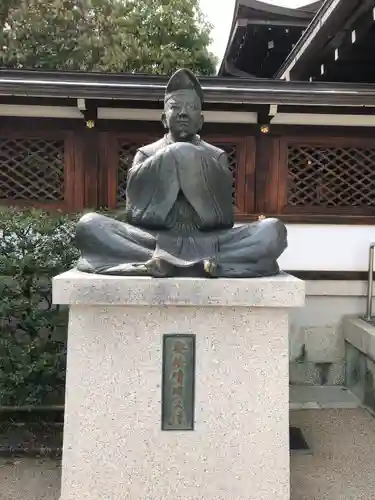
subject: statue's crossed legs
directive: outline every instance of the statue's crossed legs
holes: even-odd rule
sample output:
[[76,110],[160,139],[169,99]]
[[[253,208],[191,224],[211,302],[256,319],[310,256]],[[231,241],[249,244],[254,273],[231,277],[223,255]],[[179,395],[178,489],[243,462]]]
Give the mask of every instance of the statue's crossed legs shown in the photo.
[[[138,228],[123,222],[109,218],[100,214],[92,213],[82,217],[78,224],[76,232],[76,244],[83,254],[77,265],[77,269],[86,272],[101,274],[128,275],[143,275],[157,277],[183,276],[186,268],[176,266],[161,257],[155,252],[157,245],[157,233]],[[268,276],[278,274],[279,270],[277,260],[287,246],[287,232],[283,223],[276,219],[270,218],[249,224],[237,225],[228,230],[213,232],[217,239],[217,251],[215,255],[209,256],[201,262],[194,265],[195,273],[190,267],[188,276],[192,275],[212,277],[251,277]]]

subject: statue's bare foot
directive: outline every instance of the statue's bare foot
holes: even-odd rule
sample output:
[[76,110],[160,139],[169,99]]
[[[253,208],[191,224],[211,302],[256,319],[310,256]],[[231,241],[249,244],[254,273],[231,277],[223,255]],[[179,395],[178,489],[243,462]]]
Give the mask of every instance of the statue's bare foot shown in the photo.
[[106,270],[105,274],[125,276],[148,276],[158,278],[173,276],[173,266],[170,264],[160,259],[156,258],[155,259],[151,259],[145,263],[133,264],[126,263],[115,266]]
[[216,277],[216,275],[217,265],[215,261],[211,259],[208,259],[203,262],[203,264],[205,273],[210,277]]
[[146,268],[145,264],[134,264],[124,263],[126,264],[121,264],[105,270],[104,274],[120,276],[145,276],[149,275],[148,269]]
[[143,264],[148,271],[148,275],[157,278],[161,278],[172,277],[174,274],[174,266],[171,264],[159,258],[154,258]]

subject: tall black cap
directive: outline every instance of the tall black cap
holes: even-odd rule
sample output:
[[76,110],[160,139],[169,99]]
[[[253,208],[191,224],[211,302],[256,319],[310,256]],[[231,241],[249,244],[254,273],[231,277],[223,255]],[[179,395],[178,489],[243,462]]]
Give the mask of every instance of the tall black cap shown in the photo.
[[194,74],[190,70],[182,68],[176,71],[171,77],[166,87],[165,100],[174,92],[181,90],[194,90],[198,96],[202,104],[203,104],[204,97],[202,88],[198,80]]

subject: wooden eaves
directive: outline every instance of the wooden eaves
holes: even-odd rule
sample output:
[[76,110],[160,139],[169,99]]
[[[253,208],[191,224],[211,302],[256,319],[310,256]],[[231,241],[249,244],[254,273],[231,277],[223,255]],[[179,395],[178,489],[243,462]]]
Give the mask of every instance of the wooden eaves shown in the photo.
[[[0,70],[0,96],[26,97],[35,98],[74,98],[115,100],[129,100],[155,102],[162,102],[168,77],[160,76],[78,72],[6,70]],[[318,82],[288,82],[280,80],[272,80],[212,77],[202,77],[201,82],[204,91],[206,104],[215,103],[240,104],[275,104],[337,106],[375,106],[375,85]]]

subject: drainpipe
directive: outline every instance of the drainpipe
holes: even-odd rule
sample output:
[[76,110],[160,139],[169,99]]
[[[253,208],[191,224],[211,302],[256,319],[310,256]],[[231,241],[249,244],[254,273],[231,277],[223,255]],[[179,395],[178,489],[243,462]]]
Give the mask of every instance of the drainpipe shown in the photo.
[[374,253],[375,243],[371,243],[369,249],[369,255],[368,272],[367,295],[367,300],[365,320],[370,322],[372,318],[372,306],[373,284],[374,261]]

